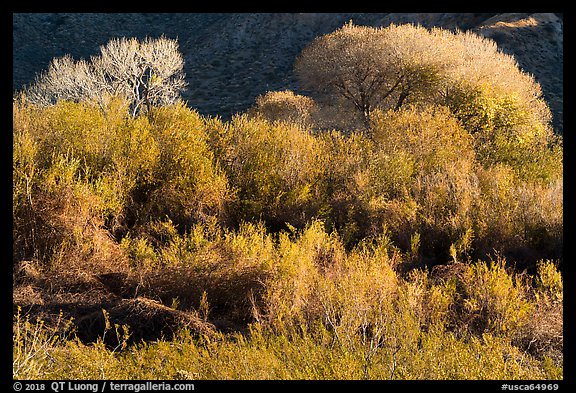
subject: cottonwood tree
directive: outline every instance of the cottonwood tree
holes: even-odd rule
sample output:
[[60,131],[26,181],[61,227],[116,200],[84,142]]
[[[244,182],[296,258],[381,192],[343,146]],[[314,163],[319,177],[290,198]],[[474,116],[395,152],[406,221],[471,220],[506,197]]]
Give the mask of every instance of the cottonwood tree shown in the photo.
[[435,37],[427,33],[426,28],[409,25],[396,26],[392,25],[387,28],[376,28],[354,25],[350,22],[334,32],[317,38],[301,52],[295,63],[295,72],[304,88],[316,90],[325,93],[338,95],[350,101],[367,124],[373,108],[382,107],[398,109],[412,98],[432,95],[437,91],[443,76],[443,72],[450,64],[450,57],[438,55],[441,49],[436,44]]
[[184,61],[176,40],[161,37],[156,39],[150,38],[140,41],[134,38],[122,38],[114,39],[100,47],[100,55],[91,57],[90,61],[83,60],[75,61],[69,55],[53,59],[47,71],[39,75],[33,84],[25,90],[26,96],[32,103],[43,106],[50,105],[60,100],[83,101],[95,102],[103,108],[110,97],[122,97],[130,103],[131,114],[135,116],[144,109],[149,113],[152,106],[168,105],[176,101],[186,86],[183,70]]
[[350,22],[334,32],[317,38],[301,52],[295,63],[295,72],[303,87],[333,97],[340,97],[350,102],[368,126],[372,111],[376,108],[386,110],[398,110],[408,104],[439,104],[449,106],[471,131],[479,129],[478,124],[493,124],[502,128],[531,128],[545,135],[550,119],[550,111],[542,96],[540,86],[531,75],[522,71],[513,57],[501,52],[494,41],[469,32],[454,32],[439,28],[428,29],[408,24],[377,28],[354,25]]

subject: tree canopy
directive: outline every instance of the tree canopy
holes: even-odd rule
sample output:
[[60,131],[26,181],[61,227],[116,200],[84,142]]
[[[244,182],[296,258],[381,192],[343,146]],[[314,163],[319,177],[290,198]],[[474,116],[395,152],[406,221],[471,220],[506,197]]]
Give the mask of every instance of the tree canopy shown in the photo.
[[[500,51],[494,41],[469,32],[453,32],[439,28],[430,29],[408,24],[376,28],[364,26],[355,26],[350,22],[334,32],[318,37],[302,51],[295,63],[295,71],[303,87],[319,94],[343,98],[352,104],[367,126],[374,108],[398,110],[408,104],[439,104],[449,106],[465,123],[468,129],[473,131],[472,122],[488,114],[482,112],[477,100],[498,101],[506,100],[514,102],[516,113],[532,125],[546,129],[550,121],[550,112],[542,97],[540,87],[531,75],[522,71],[513,57]],[[493,105],[492,114],[499,111]]]

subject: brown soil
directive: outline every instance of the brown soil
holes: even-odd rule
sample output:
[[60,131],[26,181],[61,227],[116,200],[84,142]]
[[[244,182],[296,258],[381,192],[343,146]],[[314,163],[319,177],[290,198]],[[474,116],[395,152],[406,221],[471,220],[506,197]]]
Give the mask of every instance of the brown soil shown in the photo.
[[[216,332],[216,327],[211,323],[199,317],[197,312],[192,309],[181,310],[170,307],[157,300],[137,295],[137,278],[122,272],[111,272],[104,274],[92,274],[82,271],[43,273],[29,261],[21,264],[14,275],[13,300],[14,315],[19,308],[22,317],[28,316],[32,322],[39,318],[44,320],[47,326],[57,327],[58,322],[72,320],[76,336],[85,343],[95,342],[99,337],[108,345],[114,347],[121,343],[125,338],[127,342],[153,341],[164,337],[169,338],[180,329],[186,328],[193,334],[208,336]],[[122,335],[126,326],[130,337]]]

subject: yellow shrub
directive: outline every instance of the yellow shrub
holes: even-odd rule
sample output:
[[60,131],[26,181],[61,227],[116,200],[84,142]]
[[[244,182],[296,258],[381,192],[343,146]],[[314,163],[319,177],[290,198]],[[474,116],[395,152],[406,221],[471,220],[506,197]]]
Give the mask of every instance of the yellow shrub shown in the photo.
[[489,264],[480,262],[468,266],[464,274],[463,280],[465,296],[463,300],[466,312],[472,318],[471,327],[480,331],[484,330],[506,335],[512,333],[528,321],[532,307],[526,296],[525,284],[522,277],[513,273],[509,274],[505,268],[505,259],[500,259]]
[[61,313],[53,326],[47,326],[43,320],[39,319],[31,323],[29,316],[21,314],[21,308],[19,307],[14,317],[13,328],[13,378],[24,380],[50,378],[50,371],[49,363],[51,359],[51,355],[57,351],[59,345],[67,340],[71,334],[72,320],[64,321]]
[[443,106],[428,106],[422,110],[414,107],[410,107],[401,111],[376,112],[373,116],[370,132],[380,149],[384,152],[391,154],[398,152],[404,152],[411,155],[415,163],[415,170],[417,174],[429,173],[443,168],[447,165],[473,160],[472,140],[468,132],[461,127],[454,116]]
[[537,290],[554,301],[563,301],[563,280],[562,275],[553,261],[547,260],[540,260],[537,264],[537,269],[536,286]]
[[254,115],[260,115],[270,122],[279,121],[289,122],[298,124],[302,126],[308,126],[312,124],[312,117],[317,110],[317,106],[312,98],[296,94],[288,89],[281,91],[269,91],[257,97],[255,106],[247,113]]
[[286,222],[301,228],[317,212],[323,191],[322,186],[317,180],[323,171],[322,145],[310,132],[294,124],[280,123],[270,123],[261,119],[251,119],[246,116],[238,116],[233,118],[229,126],[216,134],[214,143],[222,148],[218,159],[222,163],[232,186],[237,189],[238,205],[234,211],[237,221],[265,220],[267,224],[276,229],[282,228]]

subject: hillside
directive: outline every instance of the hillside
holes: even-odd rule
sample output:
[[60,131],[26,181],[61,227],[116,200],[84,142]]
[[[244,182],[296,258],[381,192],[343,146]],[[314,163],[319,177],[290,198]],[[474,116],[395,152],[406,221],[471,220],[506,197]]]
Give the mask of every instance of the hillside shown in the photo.
[[331,32],[350,20],[359,25],[386,26],[392,23],[418,23],[428,27],[437,26],[451,29],[472,30],[495,40],[503,51],[514,55],[522,68],[536,77],[554,113],[554,123],[558,131],[562,131],[563,20],[561,15],[551,14],[439,13],[284,13],[279,14],[265,13],[239,14],[235,13],[165,14],[51,14],[13,14],[13,86],[16,91],[32,81],[35,74],[45,69],[52,58],[69,53],[75,58],[88,57],[98,53],[98,48],[113,37],[126,36],[142,37],[163,35],[178,39],[186,61],[185,70],[189,86],[184,98],[201,113],[226,117],[252,106],[256,96],[270,90],[289,89],[299,91],[292,71],[295,58],[306,45],[317,36]]

